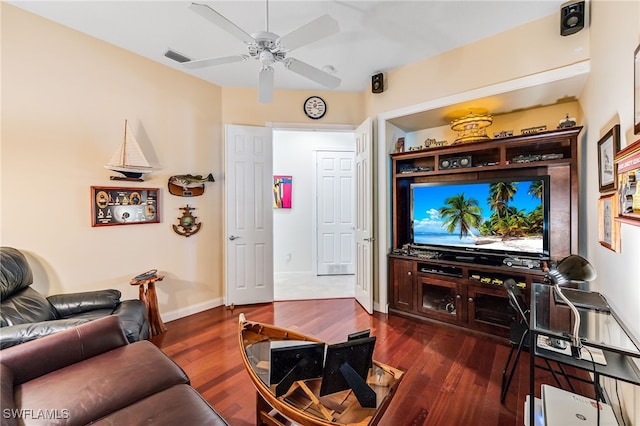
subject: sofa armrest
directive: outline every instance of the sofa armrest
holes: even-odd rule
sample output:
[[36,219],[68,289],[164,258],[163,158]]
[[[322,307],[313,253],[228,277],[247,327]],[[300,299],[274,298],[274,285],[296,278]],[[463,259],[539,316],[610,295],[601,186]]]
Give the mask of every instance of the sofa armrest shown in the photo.
[[120,301],[121,294],[120,290],[111,289],[105,290],[53,295],[46,298],[56,310],[61,318],[65,318],[77,314],[99,309],[115,309]]
[[[2,380],[0,380],[0,407],[2,407],[2,426],[13,426],[17,425],[17,416],[11,415],[13,410],[15,410],[14,389],[13,373],[9,368],[1,364],[0,365],[0,376]],[[6,414],[8,410],[9,415]]]
[[76,327],[89,321],[89,319],[63,319],[61,320],[55,320],[21,324],[10,326],[0,328],[0,349],[4,349],[33,340],[69,329],[70,328]]
[[149,325],[147,315],[147,307],[142,301],[135,299],[123,300],[113,312],[112,314],[118,317],[126,337],[130,343],[140,340],[144,340],[148,338],[148,331]]
[[113,316],[107,316],[65,331],[5,349],[0,351],[0,363],[12,370],[14,378],[14,385],[19,385],[33,379],[124,345],[128,344],[117,317]]

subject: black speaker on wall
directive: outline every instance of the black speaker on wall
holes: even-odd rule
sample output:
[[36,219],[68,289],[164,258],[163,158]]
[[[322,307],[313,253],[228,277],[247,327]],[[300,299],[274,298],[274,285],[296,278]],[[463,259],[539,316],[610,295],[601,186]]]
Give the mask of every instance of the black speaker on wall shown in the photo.
[[576,33],[585,27],[587,18],[586,1],[570,1],[565,3],[561,7],[560,20],[560,34],[563,36],[567,36]]
[[372,81],[372,93],[383,93],[384,89],[384,78],[382,73],[377,73],[379,74],[376,74],[371,77]]

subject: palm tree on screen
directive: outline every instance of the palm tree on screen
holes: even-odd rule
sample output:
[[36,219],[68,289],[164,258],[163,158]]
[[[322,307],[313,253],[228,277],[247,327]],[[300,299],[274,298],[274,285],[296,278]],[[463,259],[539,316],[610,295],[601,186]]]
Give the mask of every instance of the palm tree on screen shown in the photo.
[[489,204],[499,217],[502,217],[506,214],[508,214],[508,204],[513,198],[517,190],[515,183],[509,182],[496,182],[489,185]]
[[528,194],[532,196],[533,198],[542,199],[543,191],[543,181],[541,180],[537,180],[533,182],[532,182],[529,187]]
[[452,234],[459,227],[459,237],[462,238],[467,235],[475,236],[472,234],[471,229],[480,227],[482,221],[481,210],[476,199],[472,198],[466,199],[463,193],[449,197],[445,201],[445,205],[439,209],[440,216],[443,218],[443,225],[445,225],[448,232]]

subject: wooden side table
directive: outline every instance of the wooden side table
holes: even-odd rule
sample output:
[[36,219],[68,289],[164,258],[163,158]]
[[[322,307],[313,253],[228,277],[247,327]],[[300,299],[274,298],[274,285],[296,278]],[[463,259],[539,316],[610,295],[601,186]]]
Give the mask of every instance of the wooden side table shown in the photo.
[[[142,280],[131,279],[130,284],[139,286],[139,299],[144,302],[147,308],[147,313],[150,326],[150,337],[164,333],[167,329],[160,316],[159,311],[155,283],[164,279],[164,275],[156,275]],[[145,289],[145,284],[148,287]]]

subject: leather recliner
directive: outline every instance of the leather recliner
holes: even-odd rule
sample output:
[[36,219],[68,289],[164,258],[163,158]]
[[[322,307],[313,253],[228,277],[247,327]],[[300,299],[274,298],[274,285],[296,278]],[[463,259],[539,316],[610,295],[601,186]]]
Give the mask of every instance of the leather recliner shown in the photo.
[[114,289],[55,295],[46,297],[30,287],[33,282],[32,270],[24,254],[15,248],[7,247],[0,247],[0,349],[2,349],[65,330],[96,319],[111,315],[117,316],[129,342],[147,339],[149,335],[149,325],[146,306],[139,300],[128,300],[120,301],[121,291]]

